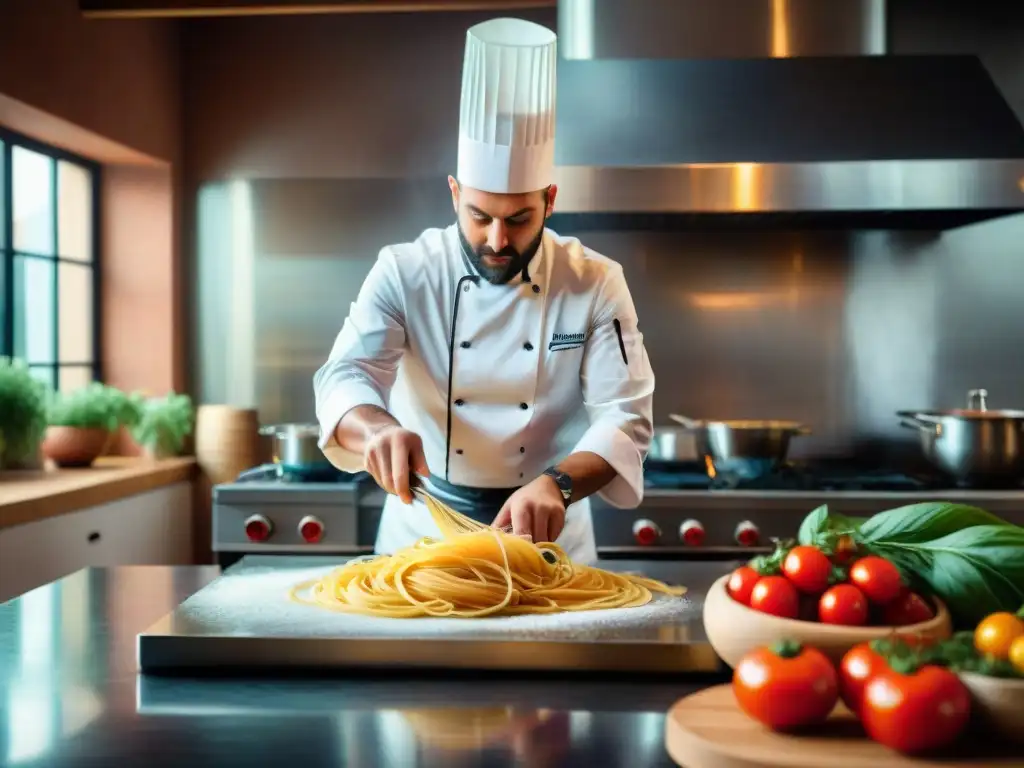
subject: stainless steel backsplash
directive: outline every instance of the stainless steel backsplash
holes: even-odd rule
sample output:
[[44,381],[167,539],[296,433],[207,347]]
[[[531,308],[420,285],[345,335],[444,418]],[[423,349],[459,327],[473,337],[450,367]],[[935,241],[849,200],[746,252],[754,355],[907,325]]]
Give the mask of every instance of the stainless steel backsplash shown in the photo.
[[[447,225],[454,218],[443,174],[454,166],[458,74],[465,26],[476,16],[463,14],[355,15],[309,19],[208,20],[188,26],[186,64],[188,196],[195,201],[192,334],[194,388],[201,401],[258,406],[263,422],[313,420],[312,373],[322,363],[380,246],[413,238],[425,227]],[[895,446],[913,451],[915,436],[897,425],[896,409],[961,406],[969,388],[988,388],[990,407],[1024,407],[1024,216],[942,233],[850,232],[580,233],[585,243],[624,264],[657,377],[656,418],[663,424],[672,410],[698,417],[767,417],[805,420],[815,433],[796,442],[794,454],[878,454]],[[893,53],[978,53],[1021,119],[1024,115],[1024,9],[1006,3],[981,12],[954,0],[889,0],[888,45]],[[547,9],[523,15],[554,26],[555,13]],[[397,38],[399,57],[372,58]],[[414,132],[393,119],[395,115],[416,115]],[[372,59],[376,65],[358,76],[342,75]]]
[[[804,420],[815,432],[794,446],[796,456],[861,453],[912,440],[893,415],[897,409],[963,406],[968,388],[987,387],[992,407],[1024,407],[1024,300],[1024,215],[942,233],[749,231],[676,233],[598,231],[578,233],[585,244],[619,261],[625,269],[657,378],[656,421],[667,424],[670,412],[710,418],[776,418]],[[199,395],[202,400],[257,406],[264,422],[313,420],[312,373],[323,361],[380,246],[413,238],[425,227],[447,225],[454,216],[443,178],[423,180],[248,180],[208,186],[201,191],[198,222],[202,325]]]

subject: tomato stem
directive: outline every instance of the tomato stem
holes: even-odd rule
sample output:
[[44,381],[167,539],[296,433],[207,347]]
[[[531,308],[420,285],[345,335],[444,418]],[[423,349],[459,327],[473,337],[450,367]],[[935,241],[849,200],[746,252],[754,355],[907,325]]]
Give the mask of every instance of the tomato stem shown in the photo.
[[888,663],[891,669],[898,674],[905,675],[911,675],[918,671],[920,664],[919,660],[914,653],[908,656],[892,656],[888,659]]
[[794,658],[800,654],[803,649],[802,645],[799,641],[788,639],[784,639],[773,644],[771,648],[772,652],[781,658]]
[[1024,605],[1022,605],[1022,606],[1016,614],[1016,616],[1020,619],[1024,620]]

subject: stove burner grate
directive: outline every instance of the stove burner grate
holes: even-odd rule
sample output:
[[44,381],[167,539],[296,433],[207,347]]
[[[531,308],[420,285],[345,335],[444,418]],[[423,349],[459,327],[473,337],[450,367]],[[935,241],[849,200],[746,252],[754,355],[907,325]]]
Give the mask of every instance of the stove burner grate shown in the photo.
[[846,464],[791,462],[776,466],[755,462],[737,463],[731,466],[718,466],[714,476],[709,476],[702,462],[664,463],[648,462],[645,472],[645,487],[657,489],[692,490],[822,491],[917,492],[949,489],[953,485],[943,478],[899,472],[889,468],[867,468]]

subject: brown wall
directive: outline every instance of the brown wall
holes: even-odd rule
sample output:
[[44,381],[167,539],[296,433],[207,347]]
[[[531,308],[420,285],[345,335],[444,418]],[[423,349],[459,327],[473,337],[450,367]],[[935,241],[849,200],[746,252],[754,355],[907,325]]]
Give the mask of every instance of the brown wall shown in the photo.
[[163,161],[174,162],[180,158],[180,113],[178,39],[176,24],[159,20],[86,21],[80,17],[76,0],[4,0],[0,7],[0,92]]
[[84,20],[78,13],[76,0],[4,0],[0,7],[0,122],[16,130],[104,163],[102,196],[103,362],[106,382],[127,389],[143,388],[158,392],[185,387],[183,324],[180,320],[181,292],[180,226],[181,114],[179,34],[176,22],[153,20]]

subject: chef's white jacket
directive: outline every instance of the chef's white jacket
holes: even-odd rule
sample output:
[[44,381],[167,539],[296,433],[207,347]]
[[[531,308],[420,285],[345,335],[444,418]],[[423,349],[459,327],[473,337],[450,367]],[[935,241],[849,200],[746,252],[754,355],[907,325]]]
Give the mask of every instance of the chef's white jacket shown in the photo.
[[[620,264],[548,229],[526,272],[505,285],[494,285],[479,276],[463,252],[456,224],[443,229],[428,229],[416,241],[383,248],[369,273],[325,363],[313,378],[323,454],[339,469],[350,472],[364,471],[363,456],[340,448],[333,436],[340,419],[352,408],[369,403],[388,410],[403,426],[421,436],[430,473],[458,485],[503,489],[523,485],[574,451],[600,454],[618,474],[599,494],[619,509],[636,507],[643,498],[643,463],[651,438],[654,377],[637,323],[637,316]],[[421,502],[409,506],[389,495],[374,549],[387,554],[439,532]],[[570,505],[564,530],[556,542],[577,562],[593,562],[596,552],[588,499]]]

